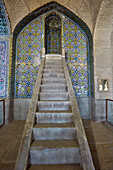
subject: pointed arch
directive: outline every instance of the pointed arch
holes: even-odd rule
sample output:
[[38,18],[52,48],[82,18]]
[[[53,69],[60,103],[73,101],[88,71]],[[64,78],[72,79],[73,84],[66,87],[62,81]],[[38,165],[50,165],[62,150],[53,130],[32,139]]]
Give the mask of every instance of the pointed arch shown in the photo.
[[[39,16],[41,16],[43,14],[52,10],[56,10],[72,20],[74,22],[83,30],[87,37],[88,41],[88,63],[89,61],[88,65],[90,72],[90,89],[90,93],[89,97],[94,97],[94,91],[93,74],[93,46],[92,35],[89,28],[88,27],[81,19],[68,9],[61,5],[56,2],[50,2],[37,9],[21,20],[16,27],[13,34],[13,63],[15,63],[16,51],[16,43],[17,37],[18,35],[25,26],[33,20]],[[15,80],[14,76],[15,72],[15,66],[14,64],[12,65],[11,86],[12,84],[11,88],[10,93],[11,91],[11,96],[15,97],[14,96],[14,84]]]

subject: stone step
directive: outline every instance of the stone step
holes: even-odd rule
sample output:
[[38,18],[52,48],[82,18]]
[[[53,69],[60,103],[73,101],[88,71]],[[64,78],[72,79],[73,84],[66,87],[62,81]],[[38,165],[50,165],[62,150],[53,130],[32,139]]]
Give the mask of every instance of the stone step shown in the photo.
[[75,139],[76,132],[75,125],[74,127],[73,123],[43,123],[39,124],[36,124],[33,128],[33,132],[34,140],[48,140],[63,139]]
[[54,87],[55,85],[56,84],[66,84],[66,80],[61,78],[44,78],[41,80],[43,85],[48,84],[54,83]]
[[64,73],[63,69],[57,69],[51,70],[53,69],[43,69],[43,73]]
[[43,78],[64,78],[64,73],[60,74],[62,73],[43,73]]
[[48,65],[53,65],[51,66],[56,65],[54,66],[59,65],[60,65],[61,67],[62,63],[61,61],[57,62],[59,61],[45,61],[45,63],[43,64]]
[[54,112],[54,110],[58,111],[56,110],[63,111],[71,111],[71,105],[70,101],[38,101],[37,108],[38,110],[36,111],[40,110],[38,111],[43,111],[47,110],[45,111],[49,110],[47,111],[53,110]]
[[45,62],[62,62],[62,59],[46,59]]
[[43,90],[43,92],[48,91],[67,91],[67,86],[64,84],[60,84],[56,83],[58,84],[51,84],[41,85],[40,89],[42,93]]
[[47,54],[46,57],[46,59],[53,59],[51,60],[56,59],[54,60],[59,59],[61,60],[62,56],[63,55],[55,54]]
[[30,148],[30,161],[31,165],[51,164],[80,164],[81,162],[80,155],[80,151],[78,143],[77,144],[76,140],[37,140],[35,141],[34,141]]
[[71,112],[63,111],[65,112],[57,111],[44,111],[46,112],[39,111],[41,112],[37,112],[36,115],[36,123],[69,123],[73,122],[73,113]]
[[43,100],[69,100],[69,96],[68,92],[40,92],[39,95],[40,98],[38,99]]
[[46,69],[50,69],[54,70],[55,69],[63,69],[63,66],[61,65],[44,65],[43,68]]
[[29,170],[83,170],[81,166],[80,165],[72,164],[64,164],[60,165],[33,165],[29,167]]

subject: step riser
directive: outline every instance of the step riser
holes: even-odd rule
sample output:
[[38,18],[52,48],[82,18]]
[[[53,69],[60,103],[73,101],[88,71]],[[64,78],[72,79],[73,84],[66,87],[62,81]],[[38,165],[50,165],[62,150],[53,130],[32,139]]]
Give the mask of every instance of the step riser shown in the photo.
[[32,165],[51,164],[79,164],[81,163],[79,149],[74,147],[72,148],[57,148],[49,149],[41,147],[39,147],[39,150],[30,150],[30,157],[31,163]]
[[36,123],[71,123],[73,120],[73,114],[71,113],[36,113]]
[[55,70],[48,69],[44,69],[43,72],[46,73],[57,73],[55,74],[59,73],[63,73],[63,69],[53,69]]
[[55,59],[60,60],[61,60],[62,56],[61,55],[57,56],[54,56],[46,55],[46,60],[49,60],[47,59],[52,60],[57,60]]
[[40,100],[68,100],[69,98],[69,97],[68,93],[64,94],[54,93],[48,93],[50,94],[46,93],[40,93]]
[[41,92],[44,91],[42,92],[47,91],[67,91],[67,87],[64,85],[65,86],[58,85],[60,86],[50,86],[44,85],[46,86],[41,86]]
[[60,59],[46,59],[45,62],[54,62],[52,63],[57,62],[62,62],[62,60]]
[[59,79],[61,78],[57,79],[42,79],[42,83],[43,85],[48,84],[54,83],[57,84],[66,84],[66,81],[63,79]]
[[56,65],[58,66],[53,65],[49,66],[50,65],[46,65],[45,64],[44,69],[50,69],[54,70],[59,69],[63,69],[63,66]]
[[61,111],[70,111],[71,109],[71,104],[66,102],[67,103],[61,102],[54,102],[54,104],[51,100],[51,102],[38,102],[38,106],[37,110],[42,111],[48,111],[52,110]]
[[33,128],[33,132],[34,140],[49,140],[64,139],[75,139],[75,128],[67,128],[69,127],[63,128],[59,128],[55,127],[57,128]]
[[64,80],[64,74],[43,74],[43,78],[63,78]]
[[62,66],[62,63],[60,62],[45,62],[45,65],[53,65],[51,66],[55,65],[59,65]]

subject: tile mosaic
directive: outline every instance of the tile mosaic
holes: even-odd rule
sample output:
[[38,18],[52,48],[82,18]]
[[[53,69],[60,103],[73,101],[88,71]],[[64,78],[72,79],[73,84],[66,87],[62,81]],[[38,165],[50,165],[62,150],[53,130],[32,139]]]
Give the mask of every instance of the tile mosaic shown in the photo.
[[0,6],[0,35],[8,35],[8,24],[7,23],[5,14],[3,9],[3,5],[1,3]]
[[73,86],[76,97],[88,97],[89,95],[89,84],[88,61],[88,45],[87,38],[85,34],[79,26],[70,19],[67,17],[65,17],[64,24],[64,43],[66,54],[66,59],[69,71]]
[[7,50],[7,45],[5,41],[0,41],[0,98],[5,98],[6,96],[6,87],[7,79],[6,70],[6,66],[7,62],[6,64]]
[[20,98],[31,98],[33,93],[34,86],[36,81],[36,76],[37,78],[38,71],[40,64],[41,59],[42,41],[42,17],[40,16],[28,24],[19,34],[17,40],[17,46],[16,65],[16,74],[15,81],[16,79],[15,87],[16,85],[15,92],[15,97]]

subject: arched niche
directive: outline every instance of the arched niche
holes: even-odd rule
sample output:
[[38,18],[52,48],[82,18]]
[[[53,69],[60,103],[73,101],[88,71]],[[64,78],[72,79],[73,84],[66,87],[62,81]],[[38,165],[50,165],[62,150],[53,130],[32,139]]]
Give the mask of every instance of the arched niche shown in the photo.
[[[51,2],[49,3],[48,3],[34,11],[20,21],[18,25],[16,27],[13,34],[13,63],[15,63],[16,51],[16,44],[17,38],[22,29],[29,23],[35,19],[36,18],[48,12],[53,10],[57,11],[67,17],[79,26],[83,31],[87,37],[88,47],[87,51],[88,57],[88,76],[89,90],[89,95],[86,97],[94,97],[94,92],[93,71],[93,51],[92,44],[93,46],[92,39],[92,35],[89,29],[85,23],[82,20],[69,10],[63,6],[59,4],[56,2]],[[11,81],[11,90],[12,92],[11,97],[14,97],[14,93],[13,95],[14,90],[14,86],[13,86],[15,83],[15,76],[12,76]],[[15,75],[15,65],[12,65],[12,75]],[[45,45],[43,42],[43,46]]]

